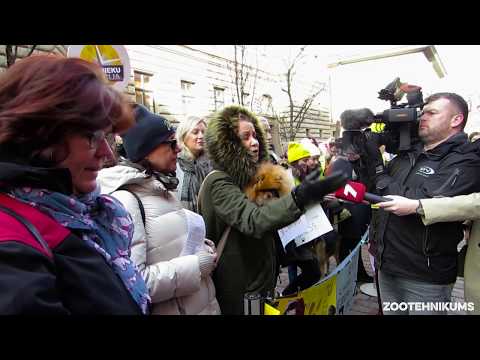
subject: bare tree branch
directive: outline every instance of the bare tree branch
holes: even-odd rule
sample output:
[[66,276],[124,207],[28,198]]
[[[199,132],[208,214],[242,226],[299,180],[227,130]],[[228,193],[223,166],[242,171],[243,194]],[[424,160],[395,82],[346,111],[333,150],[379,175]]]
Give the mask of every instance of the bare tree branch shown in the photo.
[[6,50],[6,57],[7,67],[10,67],[15,61],[14,54],[13,56],[12,49],[13,51],[12,46],[14,45],[6,45],[5,52]]
[[256,47],[255,50],[256,65],[255,74],[253,80],[253,85],[250,103],[250,110],[253,111],[255,95],[257,81],[258,75],[259,66],[258,61],[258,47]]
[[[5,51],[7,67],[9,67],[13,65],[19,57],[19,53],[18,53],[20,45],[5,45]],[[31,47],[28,53],[25,57],[31,56],[36,48],[38,46],[36,45],[31,45]]]
[[[255,73],[253,73],[253,67],[247,64],[247,55],[246,57],[247,50],[245,45],[234,45],[234,50],[233,69],[228,62],[227,67],[231,73],[232,83],[235,89],[232,93],[232,101],[235,102],[234,93],[236,93],[236,99],[238,104],[242,106],[246,106],[250,105],[250,108],[253,112],[253,106],[255,99],[255,94],[256,82],[258,75],[258,61]],[[248,94],[252,96],[248,104],[244,100],[244,95],[247,94],[249,80],[253,75],[253,94]]]
[[288,64],[288,68],[285,76],[287,89],[281,88],[281,90],[287,94],[289,101],[289,110],[288,131],[287,129],[289,140],[293,141],[296,137],[296,135],[300,129],[316,97],[325,89],[324,85],[318,90],[304,100],[301,106],[295,106],[294,96],[292,91],[295,73],[295,68],[298,62],[304,55],[304,51],[307,45],[300,48],[300,49],[292,61]]
[[238,66],[237,47],[237,45],[234,45],[235,63],[234,62],[235,68],[235,83],[237,95],[237,100],[240,105],[242,105],[242,100],[240,95],[239,78],[238,80],[239,73]]
[[[241,71],[240,73],[241,77],[241,81],[240,83],[241,87],[242,101],[242,105],[244,105],[243,102],[243,95],[245,87],[246,79],[248,77],[248,73],[245,74],[245,45],[241,45]],[[244,75],[246,75],[245,77],[244,79]]]
[[32,47],[27,55],[27,57],[31,55],[32,55],[32,54],[37,46],[38,45],[32,45]]

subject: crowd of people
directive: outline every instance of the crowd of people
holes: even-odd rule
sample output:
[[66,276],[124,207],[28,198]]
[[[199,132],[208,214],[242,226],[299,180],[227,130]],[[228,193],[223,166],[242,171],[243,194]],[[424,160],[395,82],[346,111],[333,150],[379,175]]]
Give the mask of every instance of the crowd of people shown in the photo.
[[[0,233],[0,313],[83,314],[243,314],[243,297],[249,293],[266,295],[273,293],[278,272],[277,249],[274,237],[275,230],[296,220],[311,201],[318,201],[344,183],[344,176],[339,174],[292,188],[281,198],[260,206],[247,198],[244,192],[246,185],[256,182],[255,176],[260,165],[269,158],[265,132],[259,119],[243,107],[229,106],[209,119],[188,117],[175,130],[164,117],[153,113],[141,105],[132,104],[109,84],[99,66],[79,59],[50,56],[33,56],[17,62],[0,76],[0,152],[1,156]],[[220,236],[228,229],[222,257],[218,249]],[[122,138],[121,150],[114,146],[117,134]],[[187,248],[199,235],[201,240],[192,248]]]
[[[338,138],[321,145],[308,131],[306,139],[290,143],[282,157],[274,151],[269,120],[235,104],[204,116],[186,116],[175,129],[165,118],[129,100],[109,84],[99,66],[82,60],[57,56],[32,56],[15,63],[0,78],[0,314],[109,314],[244,315],[244,299],[253,296],[269,298],[296,293],[317,283],[328,271],[329,257],[334,256],[338,265],[354,249],[368,228],[380,299],[391,302],[418,301],[449,301],[457,272],[457,244],[465,237],[463,221],[473,220],[465,268],[466,299],[480,305],[478,226],[477,222],[480,160],[478,145],[463,132],[469,111],[464,100],[456,94],[440,93],[427,98],[419,126],[420,144],[387,162],[376,144],[366,143],[361,158],[348,156]],[[277,230],[296,221],[313,204],[321,204],[334,229],[302,246],[281,243]],[[390,199],[373,209],[369,204],[342,202],[331,195],[350,179],[370,184],[369,190]],[[281,268],[288,268],[289,282],[281,294],[275,292]],[[372,280],[360,260],[357,277],[360,282]]]

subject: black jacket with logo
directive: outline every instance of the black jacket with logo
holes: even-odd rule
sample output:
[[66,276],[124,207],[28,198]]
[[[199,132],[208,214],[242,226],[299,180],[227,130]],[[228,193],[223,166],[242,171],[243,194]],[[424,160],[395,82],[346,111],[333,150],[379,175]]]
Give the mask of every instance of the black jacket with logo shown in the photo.
[[[435,284],[449,284],[455,282],[457,271],[457,245],[463,238],[461,222],[438,223],[425,227],[419,215],[398,216],[379,210],[374,212],[370,229],[370,239],[376,243],[377,249],[376,256],[377,266],[383,271],[397,276]],[[468,143],[466,133],[458,133],[429,151],[423,151],[423,147],[420,143],[413,151],[399,155],[390,162],[386,174],[379,176],[376,180],[376,188],[381,195],[393,194],[415,199],[456,196],[480,191],[480,150],[478,145]]]

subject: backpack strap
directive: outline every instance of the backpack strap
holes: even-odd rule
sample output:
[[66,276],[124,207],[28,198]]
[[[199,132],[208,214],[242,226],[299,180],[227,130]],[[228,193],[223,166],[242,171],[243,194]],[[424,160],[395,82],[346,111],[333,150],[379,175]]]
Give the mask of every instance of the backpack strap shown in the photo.
[[134,196],[138,203],[138,205],[140,210],[143,223],[144,227],[146,224],[146,217],[144,207],[142,202],[138,195],[134,192],[128,189],[129,188],[125,185],[124,185],[120,187],[116,190],[123,190],[128,192]]
[[[229,234],[231,230],[231,226],[228,225],[225,229],[217,245],[217,263],[218,263],[223,253]],[[208,177],[215,173],[221,172],[218,170],[212,170],[204,179],[201,185],[198,193],[197,202],[197,209],[201,209],[200,202],[201,194],[203,193],[204,189],[204,184],[205,184]]]
[[212,171],[208,173],[202,182],[197,195],[197,209],[200,209],[201,207],[200,200],[202,192],[203,194],[205,184],[208,177],[209,178],[212,174],[220,172],[219,170],[212,170]]
[[217,249],[217,265],[223,253],[223,251],[226,245],[227,241],[231,228],[231,226],[227,226],[222,235],[218,244]]
[[52,253],[50,248],[39,232],[37,230],[33,224],[24,217],[20,215],[12,210],[0,204],[0,211],[1,211],[16,219],[18,221],[24,225],[34,238],[42,247],[47,254],[52,258]]

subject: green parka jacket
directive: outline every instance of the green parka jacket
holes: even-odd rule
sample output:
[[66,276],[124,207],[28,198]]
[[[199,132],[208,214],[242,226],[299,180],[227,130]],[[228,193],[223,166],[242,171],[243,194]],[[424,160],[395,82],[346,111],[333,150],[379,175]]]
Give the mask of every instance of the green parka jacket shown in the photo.
[[238,126],[238,115],[241,113],[252,119],[260,146],[259,163],[268,160],[268,152],[263,130],[256,117],[246,109],[238,106],[229,106],[214,115],[209,122],[206,134],[206,145],[215,170],[219,170],[206,178],[199,196],[199,213],[203,216],[206,226],[206,236],[217,244],[226,228],[232,226],[224,250],[213,276],[218,301],[223,314],[244,314],[243,298],[246,293],[272,294],[275,287],[278,270],[276,255],[274,232],[298,219],[302,213],[295,203],[291,194],[260,207],[248,200],[243,190],[255,174],[258,165],[250,156],[235,131]]

